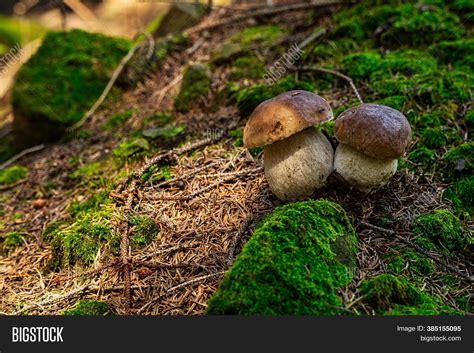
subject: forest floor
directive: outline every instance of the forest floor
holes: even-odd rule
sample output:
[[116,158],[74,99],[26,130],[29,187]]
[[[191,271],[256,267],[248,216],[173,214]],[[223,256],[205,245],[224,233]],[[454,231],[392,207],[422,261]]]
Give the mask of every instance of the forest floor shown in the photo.
[[[263,172],[261,151],[250,151],[242,146],[241,130],[247,117],[236,91],[257,95],[258,87],[267,87],[261,73],[251,73],[255,57],[269,67],[292,46],[323,30],[306,48],[300,63],[285,72],[282,87],[299,88],[308,83],[329,102],[336,113],[358,103],[355,94],[347,82],[329,74],[299,72],[294,68],[303,64],[336,69],[352,77],[364,101],[379,101],[398,94],[378,92],[362,66],[352,70],[347,64],[354,53],[372,50],[388,55],[385,44],[376,43],[374,31],[357,46],[358,39],[346,33],[334,16],[347,8],[346,4],[239,20],[203,31],[190,31],[186,41],[170,54],[133,89],[120,91],[119,96],[108,99],[100,110],[81,127],[81,131],[67,141],[47,145],[40,151],[24,156],[16,164],[27,167],[28,175],[12,184],[0,186],[1,234],[20,239],[20,246],[4,247],[0,257],[0,312],[4,314],[59,314],[76,307],[79,300],[105,302],[110,313],[151,315],[202,314],[225,274],[263,216],[282,204],[270,191]],[[411,246],[417,241],[412,226],[413,217],[440,209],[452,211],[459,220],[464,235],[472,237],[473,221],[468,207],[460,210],[443,193],[456,182],[437,173],[444,168],[443,156],[450,148],[471,142],[468,128],[461,122],[472,104],[472,96],[448,99],[454,119],[442,125],[454,129],[459,136],[443,145],[426,147],[433,152],[435,161],[425,168],[424,162],[408,158],[407,154],[426,146],[418,133],[397,173],[387,186],[364,196],[332,177],[327,187],[314,195],[339,203],[350,217],[358,238],[358,267],[350,284],[337,290],[343,306],[352,315],[373,314],[377,311],[365,303],[360,293],[360,282],[383,273],[395,273],[410,279],[416,287],[440,300],[444,306],[462,313],[472,313],[473,293],[473,263],[472,244],[466,249],[448,253],[436,247],[422,249]],[[175,97],[179,94],[181,78],[189,64],[206,64],[212,62],[212,76],[208,89],[186,113],[176,109]],[[214,52],[229,38],[236,38],[248,28],[256,28],[249,42],[251,60],[236,69],[233,59],[222,64],[213,61]],[[119,243],[124,234],[129,234],[132,250],[130,260],[132,298],[128,303]],[[444,108],[431,103],[408,101],[397,107],[407,115],[414,104],[418,107],[411,124],[421,116]],[[218,8],[198,26],[205,26],[240,14],[239,10]],[[144,131],[168,126],[167,119],[172,120],[170,136],[159,140],[142,137]],[[75,254],[64,244],[58,245],[54,240],[58,230],[70,235],[70,245],[81,249]],[[159,160],[141,175],[133,175],[157,155]],[[453,39],[470,38],[472,27],[464,21],[465,33]],[[78,243],[100,238],[99,246]],[[405,75],[390,68],[390,79]],[[322,60],[329,50],[335,52],[334,59]],[[394,258],[405,260],[400,269],[394,265]],[[428,263],[429,271],[419,270],[420,263]],[[428,7],[418,11],[438,11]],[[328,137],[337,144],[329,132]]]

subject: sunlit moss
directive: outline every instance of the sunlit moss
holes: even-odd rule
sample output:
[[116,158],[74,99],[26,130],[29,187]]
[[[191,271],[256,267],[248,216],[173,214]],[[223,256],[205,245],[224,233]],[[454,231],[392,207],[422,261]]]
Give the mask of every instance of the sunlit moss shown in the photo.
[[25,135],[31,129],[32,138],[38,138],[38,131],[44,134],[43,138],[56,138],[62,134],[64,128],[80,120],[84,114],[98,98],[104,89],[112,72],[130,47],[130,43],[124,39],[110,38],[100,34],[93,34],[78,30],[74,30],[67,32],[51,32],[47,34],[40,48],[26,64],[19,71],[13,88],[12,99],[16,124],[22,127]]
[[25,178],[26,177],[28,173],[28,169],[26,167],[18,166],[13,166],[3,170],[0,170],[0,185],[8,185],[13,184],[20,180]]

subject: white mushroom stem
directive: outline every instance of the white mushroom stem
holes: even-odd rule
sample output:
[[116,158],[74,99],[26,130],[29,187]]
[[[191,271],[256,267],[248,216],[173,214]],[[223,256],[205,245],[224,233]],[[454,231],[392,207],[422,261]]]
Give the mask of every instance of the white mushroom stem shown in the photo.
[[320,132],[314,128],[310,127],[287,138],[264,147],[264,164],[265,174],[271,190],[279,199],[291,201],[311,196],[315,190],[325,185],[327,177],[330,175],[333,169],[333,163],[334,151],[328,139]]
[[385,185],[396,172],[398,163],[397,159],[378,159],[367,155],[350,146],[340,143],[336,149],[334,161],[334,170],[340,175],[349,183],[365,193],[371,190]]

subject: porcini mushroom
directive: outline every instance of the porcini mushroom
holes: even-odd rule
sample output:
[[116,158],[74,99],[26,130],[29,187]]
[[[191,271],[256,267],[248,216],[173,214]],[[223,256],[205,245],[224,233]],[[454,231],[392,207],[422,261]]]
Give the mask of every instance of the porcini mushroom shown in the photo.
[[385,185],[397,169],[398,159],[404,152],[410,140],[411,134],[411,127],[405,116],[400,112],[387,106],[376,104],[361,104],[342,113],[335,121],[334,130],[335,136],[340,143],[336,149],[334,164],[335,171],[351,184],[361,191],[366,192],[379,187]]
[[247,148],[264,146],[264,169],[271,191],[279,198],[283,200],[297,200],[312,195],[315,189],[322,187],[333,170],[333,163],[334,151],[331,144],[325,136],[312,126],[331,120],[333,116],[332,111],[327,101],[313,93],[300,90],[296,90],[283,93],[262,103],[254,110],[246,124],[244,131],[244,143]]

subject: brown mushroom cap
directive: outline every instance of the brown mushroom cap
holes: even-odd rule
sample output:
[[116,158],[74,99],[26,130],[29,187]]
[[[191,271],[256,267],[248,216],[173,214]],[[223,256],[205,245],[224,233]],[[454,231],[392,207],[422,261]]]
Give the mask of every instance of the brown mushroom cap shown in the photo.
[[315,94],[307,91],[299,90],[294,90],[279,95],[273,98],[263,102],[254,110],[246,124],[244,131],[244,143],[246,147],[251,148],[261,146],[265,146],[286,138],[306,128],[333,119],[332,111],[327,101]]
[[350,146],[370,156],[381,159],[397,158],[403,154],[411,138],[411,127],[405,116],[397,110],[383,105],[375,104],[361,104],[361,105],[351,108],[344,112],[336,119],[334,127],[335,135],[339,142]]

